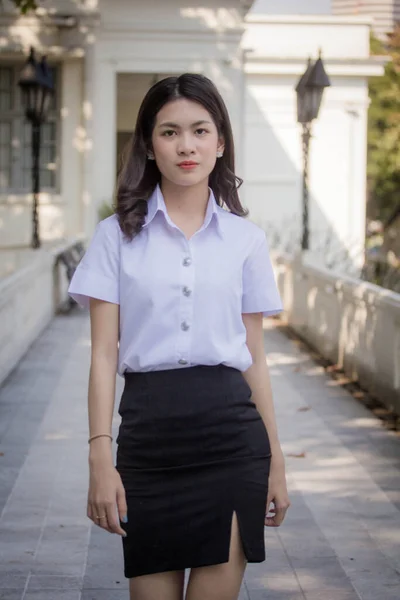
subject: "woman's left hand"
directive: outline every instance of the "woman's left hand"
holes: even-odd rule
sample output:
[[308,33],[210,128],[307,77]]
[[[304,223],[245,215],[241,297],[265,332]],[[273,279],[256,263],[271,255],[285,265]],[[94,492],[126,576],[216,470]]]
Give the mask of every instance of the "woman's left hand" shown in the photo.
[[[283,521],[290,504],[287,488],[285,472],[285,463],[283,453],[280,451],[276,451],[271,458],[271,462],[268,493],[266,509],[265,524],[268,527],[279,527]],[[274,505],[270,508],[271,503]]]

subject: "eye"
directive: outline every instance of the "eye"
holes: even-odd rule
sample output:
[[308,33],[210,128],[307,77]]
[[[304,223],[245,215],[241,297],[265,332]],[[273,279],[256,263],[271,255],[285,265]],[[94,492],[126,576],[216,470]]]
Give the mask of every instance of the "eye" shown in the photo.
[[168,137],[172,137],[176,132],[173,130],[165,130],[162,134],[162,136]]
[[202,128],[198,128],[200,129],[197,129],[195,133],[199,134],[201,136],[209,132],[207,131],[209,130]]

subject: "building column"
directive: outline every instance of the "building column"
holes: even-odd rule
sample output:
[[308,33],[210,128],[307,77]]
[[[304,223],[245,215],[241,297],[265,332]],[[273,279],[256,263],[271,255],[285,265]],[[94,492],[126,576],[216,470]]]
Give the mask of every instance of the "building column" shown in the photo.
[[82,181],[83,140],[82,131],[82,102],[83,98],[82,81],[82,69],[83,65],[80,60],[65,61],[62,66],[61,115],[62,129],[60,155],[61,168],[60,181],[61,198],[65,207],[65,232],[67,236],[72,236],[82,230],[81,207]]
[[87,126],[87,146],[85,166],[84,205],[84,234],[90,238],[99,219],[98,211],[103,201],[112,204],[115,186],[116,142],[116,71],[115,64],[111,61],[97,61],[93,55],[88,58],[86,80],[86,87],[87,91],[85,107]]

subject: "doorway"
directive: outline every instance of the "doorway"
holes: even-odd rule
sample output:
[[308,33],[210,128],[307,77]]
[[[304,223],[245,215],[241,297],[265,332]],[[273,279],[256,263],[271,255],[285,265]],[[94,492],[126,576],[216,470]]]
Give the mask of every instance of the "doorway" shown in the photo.
[[118,175],[123,162],[124,153],[134,131],[136,121],[139,109],[142,101],[149,88],[157,82],[169,76],[169,74],[147,73],[117,73],[117,105],[116,150],[116,175]]

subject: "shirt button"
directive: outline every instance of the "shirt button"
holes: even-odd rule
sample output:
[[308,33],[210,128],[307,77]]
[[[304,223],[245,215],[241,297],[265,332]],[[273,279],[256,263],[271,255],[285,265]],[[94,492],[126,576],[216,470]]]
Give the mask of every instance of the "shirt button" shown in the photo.
[[177,362],[182,365],[184,365],[188,364],[188,361],[182,358],[183,359],[181,359]]
[[191,291],[186,285],[183,289],[183,294],[187,297],[191,295]]
[[190,266],[192,262],[191,258],[189,257],[185,257],[183,261],[183,266]]
[[181,324],[181,329],[184,331],[188,331],[190,327],[188,323],[185,321],[184,320]]

